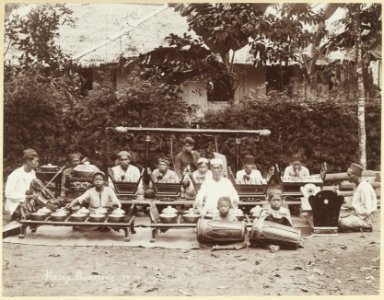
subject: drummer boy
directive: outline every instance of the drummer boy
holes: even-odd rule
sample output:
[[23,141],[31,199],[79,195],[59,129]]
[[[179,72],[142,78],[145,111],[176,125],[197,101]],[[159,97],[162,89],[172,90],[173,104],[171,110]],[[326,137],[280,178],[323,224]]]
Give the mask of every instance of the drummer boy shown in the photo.
[[[267,192],[267,199],[269,204],[263,209],[261,209],[258,219],[280,224],[287,226],[293,227],[289,209],[282,207],[283,199],[281,190],[277,189],[272,189]],[[272,252],[276,252],[280,250],[280,246],[274,244],[261,242],[261,246],[262,244]]]
[[289,226],[293,226],[292,225],[291,217],[289,209],[286,208],[282,206],[283,201],[282,194],[281,190],[277,189],[271,189],[267,194],[267,199],[269,204],[266,208],[266,210],[265,214],[267,214],[268,215],[265,220],[285,225]]
[[237,217],[236,216],[229,197],[222,197],[218,199],[217,213],[213,216],[213,220],[233,221],[237,221]]
[[76,198],[70,203],[67,206],[68,209],[78,204],[82,205],[84,201],[89,203],[89,208],[91,212],[100,207],[111,207],[109,208],[116,207],[121,208],[121,204],[112,188],[105,186],[106,178],[104,172],[100,171],[95,171],[92,178],[93,184],[93,188],[89,189],[82,195]]

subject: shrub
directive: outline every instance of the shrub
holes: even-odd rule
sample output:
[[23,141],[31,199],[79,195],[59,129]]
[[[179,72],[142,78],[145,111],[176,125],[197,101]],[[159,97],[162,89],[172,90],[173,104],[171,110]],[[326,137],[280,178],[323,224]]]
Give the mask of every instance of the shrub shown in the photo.
[[[291,99],[283,95],[276,95],[252,101],[243,101],[218,112],[207,114],[205,118],[205,126],[209,128],[221,128],[224,123],[226,128],[237,129],[271,129],[271,136],[258,138],[251,138],[242,142],[240,160],[246,154],[253,154],[259,166],[263,171],[267,171],[270,166],[277,162],[281,167],[288,165],[295,153],[302,153],[304,164],[310,168],[311,173],[319,172],[322,162],[328,162],[330,172],[345,171],[350,162],[358,161],[357,114],[357,105],[335,101],[311,102],[304,102]],[[367,141],[368,168],[377,169],[380,163],[380,104],[367,104],[366,115]],[[227,157],[233,168],[235,160],[234,144],[225,143],[220,145],[221,150]]]

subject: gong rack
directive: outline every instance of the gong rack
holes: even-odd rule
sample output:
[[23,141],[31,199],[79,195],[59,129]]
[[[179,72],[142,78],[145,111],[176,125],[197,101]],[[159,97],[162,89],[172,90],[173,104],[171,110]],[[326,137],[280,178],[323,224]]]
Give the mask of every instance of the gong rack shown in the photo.
[[239,163],[240,148],[241,140],[246,136],[250,136],[254,135],[259,136],[269,136],[271,132],[267,129],[255,130],[244,130],[222,129],[207,129],[179,128],[157,128],[135,127],[123,127],[108,127],[107,130],[112,130],[123,133],[143,133],[146,135],[145,142],[145,169],[147,169],[149,161],[150,155],[150,150],[151,134],[180,134],[203,135],[211,135],[215,136],[220,135],[228,135],[235,139],[236,144],[235,153],[236,158],[235,163],[235,167],[237,171],[240,164]]
[[24,219],[20,220],[20,231],[19,238],[24,238],[27,232],[27,228],[30,227],[32,233],[35,233],[38,227],[47,225],[54,226],[69,226],[83,228],[83,227],[106,226],[118,231],[121,229],[124,231],[124,241],[130,241],[130,234],[136,233],[134,227],[135,216],[133,213],[133,206],[131,206],[130,211],[125,217],[122,222],[108,222],[108,216],[105,221],[99,222],[93,222],[89,221],[89,216],[83,221],[70,221],[71,215],[68,215],[66,219],[62,221],[54,221],[50,219],[52,217],[48,216],[43,220],[36,220]]
[[[160,220],[159,213],[156,203],[151,202],[149,205],[150,224],[151,230],[151,236],[150,241],[151,243],[155,242],[156,236],[159,232],[164,233],[171,229],[183,229],[187,228],[196,229],[197,223],[187,223],[182,220],[182,215],[178,214],[177,219],[175,223],[164,223]],[[251,228],[253,225],[253,220],[248,214],[244,214],[242,221],[246,222],[245,223],[247,228]]]
[[[134,134],[145,134],[145,171],[149,165],[151,136],[157,134],[184,135],[182,134],[197,135],[215,136],[222,135],[227,135],[235,140],[235,170],[238,170],[240,165],[240,151],[241,141],[247,137],[252,136],[269,136],[271,132],[267,129],[255,130],[210,129],[190,128],[158,128],[136,127],[118,127],[108,127],[107,130],[111,130],[125,134],[133,135]],[[234,185],[238,191],[240,199],[239,207],[247,211],[253,206],[260,204],[265,203],[265,194],[269,184],[260,186],[255,186],[255,193],[250,192],[248,187],[244,187],[235,183]],[[181,199],[179,195],[171,195],[168,197],[156,194],[156,199],[136,199],[130,195],[119,194],[117,195],[123,204],[132,204],[147,205],[152,202],[156,205],[164,204],[173,205],[186,205],[191,204],[191,199]],[[283,191],[283,195],[286,199],[284,204],[292,205],[296,205],[300,204],[300,198],[303,196],[299,188],[308,183],[313,183],[322,186],[322,183],[306,182],[297,182],[293,183],[287,182],[283,182],[281,176],[276,176],[278,179],[278,184]],[[243,194],[242,188],[247,189]]]
[[[198,129],[190,128],[157,128],[135,127],[123,127],[108,127],[107,130],[111,130],[122,133],[131,134],[145,134],[145,159],[144,166],[146,171],[148,167],[150,159],[150,150],[151,136],[155,134],[161,134],[180,135],[184,134],[213,136],[226,135],[235,140],[235,168],[238,169],[240,165],[240,148],[241,142],[245,137],[252,136],[269,136],[271,132],[267,129],[255,130],[245,130],[223,129],[204,129],[196,128]],[[181,196],[177,195],[168,195],[168,197],[162,195],[156,192],[156,198],[162,201],[175,201]],[[122,203],[136,203],[132,196],[133,195],[117,194],[122,199]],[[191,203],[187,199],[187,203]]]

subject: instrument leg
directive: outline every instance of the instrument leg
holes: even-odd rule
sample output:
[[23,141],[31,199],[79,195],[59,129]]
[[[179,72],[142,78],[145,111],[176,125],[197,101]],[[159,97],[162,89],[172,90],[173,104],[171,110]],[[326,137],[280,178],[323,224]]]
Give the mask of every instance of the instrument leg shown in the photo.
[[25,237],[27,225],[25,225],[23,224],[20,228],[20,233],[18,237],[21,239]]
[[130,231],[129,227],[125,227],[127,228],[123,228],[125,235],[124,241],[129,242],[130,240],[130,236],[129,231]]
[[130,232],[133,234],[137,233],[136,232],[134,226],[134,221],[133,219],[130,225]]
[[155,238],[157,233],[157,229],[152,229],[152,237],[150,241],[151,243],[155,242]]

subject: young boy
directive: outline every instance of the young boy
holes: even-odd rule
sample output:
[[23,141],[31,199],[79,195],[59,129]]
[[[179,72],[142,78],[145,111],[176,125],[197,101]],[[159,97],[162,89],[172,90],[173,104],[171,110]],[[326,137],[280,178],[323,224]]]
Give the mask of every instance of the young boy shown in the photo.
[[237,221],[236,214],[235,216],[234,210],[232,207],[231,201],[229,197],[220,197],[217,203],[217,207],[218,211],[213,217],[213,220],[233,221]]
[[269,203],[270,204],[266,207],[266,211],[264,212],[267,216],[264,220],[269,221],[276,223],[277,223],[288,226],[292,226],[292,222],[290,212],[288,208],[282,207],[282,203],[283,201],[282,197],[282,193],[280,190],[274,189],[276,190],[270,190],[267,195],[267,199]]
[[83,201],[89,202],[89,208],[91,212],[100,207],[111,207],[109,208],[116,207],[121,208],[121,204],[112,188],[104,185],[106,181],[104,172],[96,171],[93,175],[92,179],[93,183],[93,187],[85,192],[84,194],[79,197],[75,198],[72,202],[67,205],[67,208],[73,207],[74,205],[78,204],[82,205]]
[[[268,191],[267,195],[267,199],[269,203],[268,206],[261,210],[260,214],[259,219],[280,224],[287,226],[293,227],[289,209],[285,208],[281,206],[283,201],[282,194],[281,190],[273,189]],[[269,244],[265,244],[263,241],[261,244],[265,246],[272,252],[275,252],[279,251],[280,247],[279,245]]]

